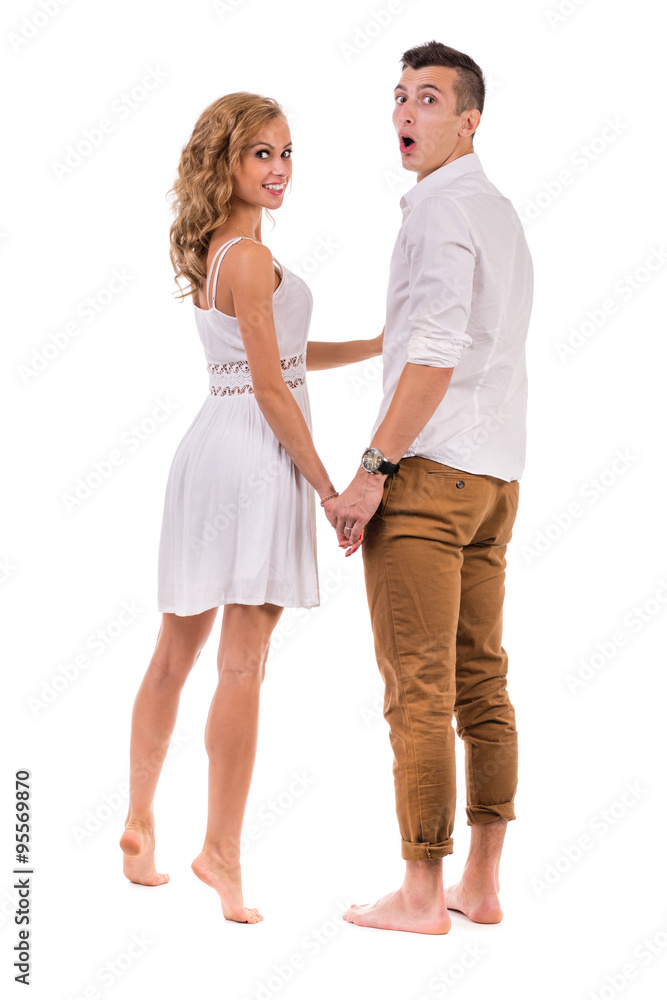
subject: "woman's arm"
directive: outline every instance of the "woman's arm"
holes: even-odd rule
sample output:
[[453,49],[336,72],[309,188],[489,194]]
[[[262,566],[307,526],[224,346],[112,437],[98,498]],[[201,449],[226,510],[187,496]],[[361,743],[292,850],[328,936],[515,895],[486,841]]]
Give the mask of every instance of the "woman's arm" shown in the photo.
[[383,344],[384,329],[378,337],[371,339],[340,342],[327,342],[313,341],[308,343],[306,364],[308,370],[321,370],[355,363],[382,354]]
[[234,302],[234,308],[250,369],[255,397],[262,412],[274,433],[301,472],[322,498],[336,491],[315,449],[309,429],[299,406],[281,374],[279,349],[275,330],[272,305],[275,279],[272,255],[267,247],[250,241],[240,241],[229,264],[227,275]]

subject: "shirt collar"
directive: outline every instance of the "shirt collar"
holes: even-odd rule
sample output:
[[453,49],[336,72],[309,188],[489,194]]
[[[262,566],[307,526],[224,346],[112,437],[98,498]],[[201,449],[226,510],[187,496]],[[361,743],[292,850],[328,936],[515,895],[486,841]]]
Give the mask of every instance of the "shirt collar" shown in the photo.
[[464,154],[434,170],[406,192],[400,199],[400,205],[405,214],[406,210],[412,210],[422,199],[448,185],[464,174],[474,171],[481,171],[483,168],[478,155],[474,152]]

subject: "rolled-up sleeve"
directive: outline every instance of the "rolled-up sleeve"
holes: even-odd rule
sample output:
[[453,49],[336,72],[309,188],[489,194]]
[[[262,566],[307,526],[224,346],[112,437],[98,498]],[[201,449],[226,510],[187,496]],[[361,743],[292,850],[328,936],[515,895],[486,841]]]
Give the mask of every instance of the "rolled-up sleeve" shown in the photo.
[[470,227],[460,209],[451,199],[440,196],[424,198],[412,211],[404,224],[404,250],[408,266],[409,302],[409,338],[407,362],[436,367],[455,367],[460,360],[464,349],[473,343],[466,331],[470,317],[476,252]]

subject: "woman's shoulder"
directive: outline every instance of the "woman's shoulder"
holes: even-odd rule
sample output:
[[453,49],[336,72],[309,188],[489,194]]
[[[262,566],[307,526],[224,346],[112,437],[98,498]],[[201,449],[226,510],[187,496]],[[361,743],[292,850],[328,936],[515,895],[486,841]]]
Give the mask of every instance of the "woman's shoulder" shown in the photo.
[[230,259],[249,261],[260,261],[265,260],[272,261],[273,257],[269,247],[262,243],[251,238],[241,237],[237,241],[232,243],[227,252],[234,251]]
[[261,285],[265,283],[272,283],[274,266],[272,253],[267,246],[249,238],[241,238],[225,251],[225,258],[227,278],[233,282],[241,280],[248,285]]

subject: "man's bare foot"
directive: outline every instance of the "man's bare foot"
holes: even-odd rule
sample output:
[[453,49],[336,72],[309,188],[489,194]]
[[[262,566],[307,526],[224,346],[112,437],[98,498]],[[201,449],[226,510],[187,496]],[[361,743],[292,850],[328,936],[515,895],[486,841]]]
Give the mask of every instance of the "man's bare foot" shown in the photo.
[[149,886],[155,886],[163,884],[169,881],[170,875],[157,872],[154,858],[155,840],[153,827],[130,819],[126,824],[125,830],[120,839],[119,844],[123,852],[123,873],[131,882]]
[[451,886],[444,891],[448,909],[461,912],[474,922],[485,923],[497,923],[501,921],[504,915],[500,905],[497,892],[492,889],[482,889],[476,890],[466,887],[462,881]]
[[445,934],[451,929],[451,922],[441,889],[436,896],[420,896],[413,893],[408,897],[402,888],[383,897],[374,904],[353,905],[343,914],[343,918],[349,922],[363,926],[429,934]]
[[240,863],[234,865],[224,864],[221,860],[202,852],[194,860],[191,865],[193,871],[198,878],[218,892],[221,901],[223,916],[229,920],[254,924],[262,921],[263,917],[256,908],[246,908],[243,903]]

